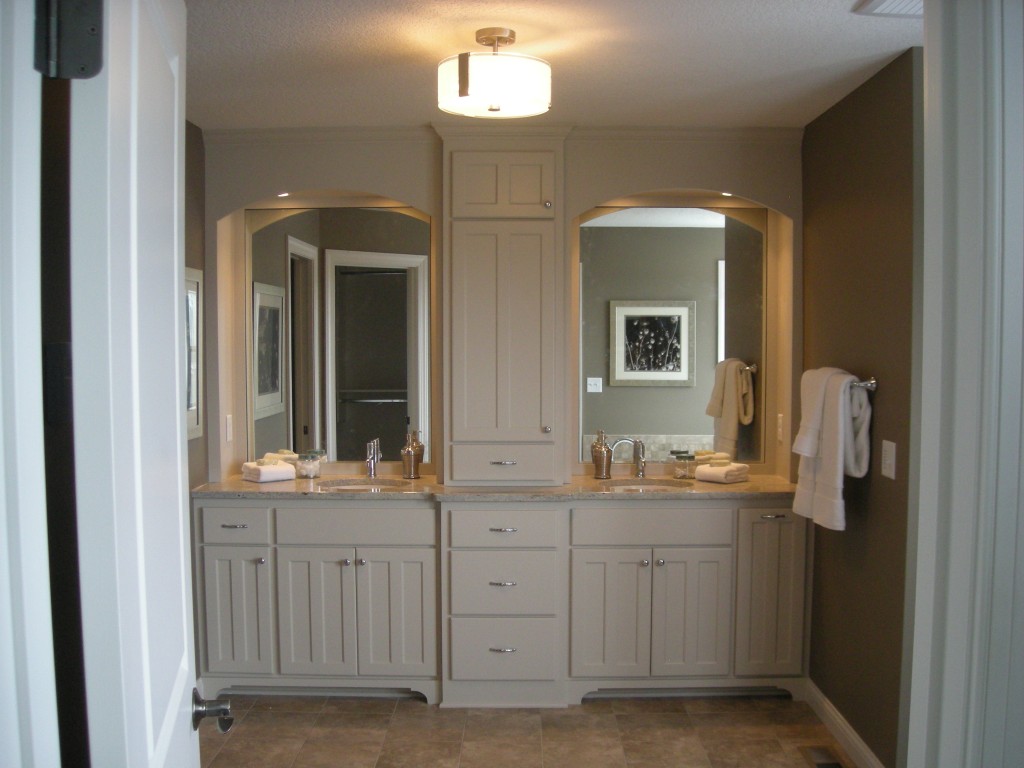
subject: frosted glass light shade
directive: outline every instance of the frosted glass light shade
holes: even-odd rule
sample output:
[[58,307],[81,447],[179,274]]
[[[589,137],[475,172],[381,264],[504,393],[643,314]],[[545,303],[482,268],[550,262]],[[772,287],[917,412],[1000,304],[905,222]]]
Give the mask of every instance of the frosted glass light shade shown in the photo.
[[438,67],[438,106],[442,111],[463,116],[499,119],[531,116],[546,113],[550,107],[551,95],[551,72],[549,63],[534,56],[504,52],[474,52],[462,55],[468,56],[468,94],[460,97],[459,68],[459,55],[453,55],[441,61]]

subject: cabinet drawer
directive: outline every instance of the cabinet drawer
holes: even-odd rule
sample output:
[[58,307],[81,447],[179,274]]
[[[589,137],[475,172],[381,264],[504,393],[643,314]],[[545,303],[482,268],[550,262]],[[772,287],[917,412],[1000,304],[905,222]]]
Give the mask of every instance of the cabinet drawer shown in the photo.
[[515,481],[550,482],[554,480],[554,446],[550,443],[522,444],[514,443],[489,443],[485,444],[452,444],[452,479],[456,481],[492,482]]
[[553,551],[527,551],[505,550],[501,551],[453,551],[450,556],[451,576],[451,609],[453,613],[484,614],[553,614],[557,612],[557,590],[552,586],[557,583],[558,555]]
[[523,547],[556,547],[559,541],[559,513],[551,508],[498,510],[494,509],[459,509],[450,511],[450,538],[452,547],[489,547],[500,548]]
[[277,528],[278,542],[282,544],[353,545],[375,544],[392,546],[419,545],[433,546],[436,542],[434,508],[412,509],[368,508],[332,509],[278,508],[277,513]]
[[202,537],[204,543],[257,544],[270,544],[270,510],[266,508],[234,508],[202,507]]
[[555,676],[555,654],[556,618],[452,618],[451,623],[451,675],[453,680],[553,680]]
[[595,509],[577,508],[572,513],[572,544],[579,546],[620,546],[657,544],[661,545],[728,546],[733,544],[735,511],[731,508],[699,508],[645,509],[637,507]]

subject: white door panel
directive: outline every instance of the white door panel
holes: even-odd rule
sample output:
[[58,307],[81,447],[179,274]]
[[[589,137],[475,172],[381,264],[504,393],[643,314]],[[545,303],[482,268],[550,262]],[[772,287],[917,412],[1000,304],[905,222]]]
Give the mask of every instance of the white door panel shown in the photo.
[[104,68],[96,78],[72,84],[72,316],[76,468],[86,685],[92,765],[198,766],[198,742],[190,724],[191,692],[194,683],[190,563],[181,383],[180,334],[183,294],[183,179],[185,8],[180,0],[121,0],[105,6]]

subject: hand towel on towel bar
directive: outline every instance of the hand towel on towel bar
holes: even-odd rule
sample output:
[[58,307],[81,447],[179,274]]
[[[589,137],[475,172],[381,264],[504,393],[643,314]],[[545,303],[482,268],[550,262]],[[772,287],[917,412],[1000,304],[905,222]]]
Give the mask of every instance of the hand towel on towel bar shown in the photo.
[[714,386],[705,413],[714,418],[714,450],[735,455],[740,425],[747,425],[752,422],[754,414],[753,382],[751,374],[746,363],[736,358],[729,358],[716,364]]
[[[843,476],[864,477],[869,466],[869,434],[871,407],[866,390],[850,386],[858,379],[841,369],[820,369],[805,372],[801,387],[803,416],[810,416],[806,433],[803,418],[800,431],[805,437],[794,442],[794,452],[801,454],[797,488],[794,498],[794,511],[827,528],[840,531],[845,529],[845,507],[843,499]],[[810,410],[816,407],[820,397],[821,410],[816,420]],[[824,384],[823,395],[817,390]]]

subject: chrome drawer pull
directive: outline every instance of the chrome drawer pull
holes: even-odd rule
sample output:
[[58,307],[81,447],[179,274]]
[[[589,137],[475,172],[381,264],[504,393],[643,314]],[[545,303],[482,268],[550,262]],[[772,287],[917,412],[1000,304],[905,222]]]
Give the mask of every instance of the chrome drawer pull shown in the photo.
[[507,581],[503,582],[497,581],[490,581],[489,584],[490,586],[501,587],[513,587],[517,586],[517,582],[513,581]]
[[503,466],[512,466],[517,464],[517,460],[498,460],[496,461],[490,461],[490,465]]
[[760,518],[765,520],[784,519],[788,515],[780,513],[781,514],[764,514],[760,515]]
[[517,652],[517,648],[495,648],[493,647],[488,650],[495,653],[513,653]]
[[518,531],[518,529],[513,527],[490,527],[489,531],[493,532],[506,533],[513,533]]
[[249,527],[248,524],[221,524],[222,529],[246,529]]

